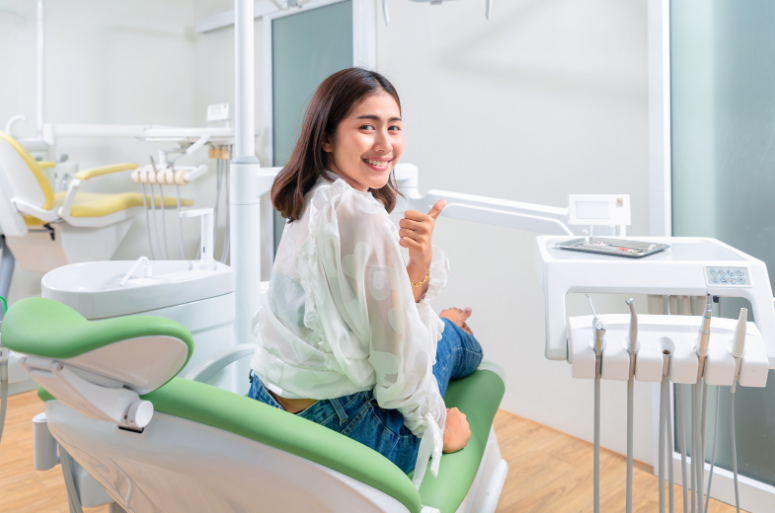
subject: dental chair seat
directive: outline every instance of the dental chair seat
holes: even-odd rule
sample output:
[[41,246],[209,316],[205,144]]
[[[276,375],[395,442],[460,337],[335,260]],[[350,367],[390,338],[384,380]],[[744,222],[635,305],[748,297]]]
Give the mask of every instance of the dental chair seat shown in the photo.
[[[115,194],[103,193],[78,192],[70,212],[70,217],[102,217],[134,207],[143,207],[143,197],[141,193],[119,193]],[[63,205],[67,192],[55,193],[53,208],[57,209]],[[34,217],[27,215],[24,220],[28,226],[35,226],[45,224],[45,222]],[[172,197],[164,196],[164,208],[177,208],[177,199]],[[181,206],[193,206],[193,201],[189,199],[181,199]],[[154,198],[155,208],[161,208],[161,198],[155,194]],[[151,204],[150,195],[146,195],[146,201]]]
[[[464,379],[451,382],[445,398],[448,407],[457,407],[467,415],[472,435],[467,447],[456,453],[443,455],[438,478],[427,474],[418,493],[409,477],[382,455],[351,439],[317,424],[246,397],[197,382],[175,377],[168,381],[170,373],[177,373],[184,363],[177,357],[175,366],[165,365],[165,373],[144,381],[157,383],[158,388],[142,395],[142,399],[153,404],[154,416],[146,430],[148,455],[144,456],[137,446],[130,452],[140,460],[158,453],[153,445],[170,422],[182,422],[194,429],[198,426],[204,437],[208,432],[229,439],[245,440],[245,450],[256,450],[256,443],[291,454],[325,467],[385,494],[413,513],[419,513],[424,506],[436,508],[442,513],[455,513],[466,500],[472,485],[481,478],[483,459],[494,441],[491,426],[504,392],[504,382],[496,371],[481,369]],[[160,318],[136,316],[99,321],[87,321],[72,309],[54,301],[38,298],[30,298],[17,303],[9,310],[2,327],[3,343],[13,350],[34,357],[52,358],[76,367],[98,351],[108,351],[112,346],[133,344],[144,337],[170,338],[185,342],[180,347],[193,349],[188,332],[174,321]],[[45,401],[52,433],[85,469],[94,469],[94,458],[103,458],[98,454],[89,452],[84,440],[100,440],[107,437],[120,447],[140,435],[121,435],[110,422],[92,420],[69,410],[68,398],[52,389],[53,395],[41,387],[37,394]],[[136,361],[104,359],[102,375],[115,379],[122,374],[132,374],[132,367],[143,360],[147,365],[163,356],[151,352],[132,359]],[[241,464],[227,453],[211,463],[215,467]],[[80,425],[68,428],[68,418]],[[182,448],[183,453],[194,458],[189,449]],[[178,346],[168,346],[164,352],[174,351]],[[108,490],[110,484],[96,476]],[[189,476],[181,475],[181,482],[188,482]],[[75,437],[84,437],[79,444]],[[129,388],[140,390],[136,384]],[[90,371],[98,370],[91,364]]]

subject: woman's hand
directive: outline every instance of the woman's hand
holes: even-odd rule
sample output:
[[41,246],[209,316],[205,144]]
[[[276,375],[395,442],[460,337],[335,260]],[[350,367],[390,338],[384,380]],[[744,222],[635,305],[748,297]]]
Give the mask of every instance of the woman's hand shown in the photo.
[[409,262],[407,269],[411,281],[419,282],[428,274],[433,256],[431,242],[435,221],[446,204],[446,200],[438,200],[427,214],[411,210],[407,210],[399,223],[400,228],[399,233],[400,239],[399,244],[409,250]]
[[443,453],[452,453],[458,451],[466,446],[470,438],[471,434],[470,427],[465,415],[455,407],[447,410],[446,422],[443,434]]

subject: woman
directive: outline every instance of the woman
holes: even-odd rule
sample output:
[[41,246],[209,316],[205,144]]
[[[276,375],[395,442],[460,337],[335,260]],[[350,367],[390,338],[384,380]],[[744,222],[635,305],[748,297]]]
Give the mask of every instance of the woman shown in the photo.
[[396,205],[397,188],[391,174],[404,148],[399,96],[389,81],[377,73],[353,67],[333,74],[320,85],[310,102],[293,155],[275,180],[272,190],[273,205],[288,220],[277,253],[267,298],[252,325],[259,342],[252,364],[250,397],[334,429],[380,452],[407,473],[416,467],[414,481],[418,488],[430,457],[432,474],[437,475],[441,452],[454,452],[466,446],[471,433],[464,414],[455,408],[446,410],[443,399],[449,380],[464,377],[476,369],[482,358],[482,349],[465,322],[471,310],[446,309],[441,320],[429,305],[447,281],[449,268],[445,252],[430,244],[434,222],[446,203],[441,199],[428,214],[407,210],[398,230],[387,215]]

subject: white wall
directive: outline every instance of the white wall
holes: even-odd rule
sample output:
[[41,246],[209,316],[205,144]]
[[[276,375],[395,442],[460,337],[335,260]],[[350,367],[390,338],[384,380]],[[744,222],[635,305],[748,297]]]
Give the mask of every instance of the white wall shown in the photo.
[[[378,68],[395,83],[401,96],[407,145],[404,160],[420,166],[422,190],[436,188],[564,207],[569,193],[626,193],[632,195],[633,221],[630,234],[648,234],[646,0],[496,0],[491,22],[484,21],[484,0],[456,0],[435,6],[392,0],[389,29],[378,18]],[[195,36],[192,28],[195,20],[233,8],[229,0],[112,1],[74,0],[48,3],[48,122],[203,124],[207,104],[233,101],[233,27]],[[590,441],[592,436],[592,382],[570,380],[569,365],[544,359],[543,300],[533,262],[534,234],[444,219],[438,223],[434,242],[448,250],[453,274],[436,307],[471,306],[475,312],[470,322],[488,357],[505,366],[509,379],[502,408]],[[19,131],[30,136],[34,125],[34,2],[0,0],[0,10],[19,14],[0,14],[0,45],[15,44],[14,52],[0,52],[0,69],[14,79],[0,81],[0,125],[13,114],[25,113],[29,120]],[[156,147],[135,141],[66,141],[58,148],[85,167],[124,160],[144,161]],[[625,385],[603,382],[603,445],[619,452],[625,452]],[[652,388],[640,383],[636,386],[636,459],[652,463]],[[135,258],[146,251],[144,219],[137,220],[115,258]],[[261,22],[256,22],[256,126],[263,127],[262,107]],[[40,274],[16,272],[11,299],[35,293]],[[187,194],[201,206],[214,203],[214,171]],[[624,312],[623,297],[596,297],[597,311]],[[88,185],[103,191],[134,187],[124,175]],[[573,296],[568,299],[570,315],[589,313],[585,299]],[[190,252],[198,231],[186,230]],[[202,152],[189,162],[207,161]],[[645,312],[645,301],[639,298],[638,309]]]
[[[626,193],[632,195],[632,235],[648,235],[646,1],[622,2],[611,0],[516,0],[495,2],[492,21],[484,20],[484,0],[462,0],[435,5],[390,1],[391,25],[387,28],[378,20],[378,68],[394,82],[402,99],[406,148],[403,160],[419,165],[421,189],[439,188],[487,196],[565,207],[569,193]],[[453,272],[436,308],[472,306],[474,312],[470,323],[489,358],[506,367],[508,382],[502,408],[584,439],[592,440],[592,381],[571,380],[569,364],[545,360],[543,299],[533,259],[535,234],[442,218],[436,225],[435,243],[447,249]],[[602,388],[603,406],[602,439],[605,446],[624,454],[626,450],[626,385],[604,381]],[[651,385],[636,384],[636,459],[652,462]],[[598,311],[625,313],[624,297],[595,298]],[[584,296],[569,298],[569,315],[590,314]],[[640,312],[645,312],[645,302],[639,297]]]

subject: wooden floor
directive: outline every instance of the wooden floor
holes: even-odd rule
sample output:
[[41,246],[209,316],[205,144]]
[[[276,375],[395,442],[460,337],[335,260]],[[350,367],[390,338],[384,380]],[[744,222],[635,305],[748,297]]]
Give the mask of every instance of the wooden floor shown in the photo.
[[[509,472],[498,507],[497,513],[520,512],[580,513],[592,511],[592,445],[586,442],[501,410],[494,421],[502,454],[509,464]],[[32,416],[44,410],[34,391],[9,398],[6,427],[0,447],[0,513],[69,513],[67,498],[60,466],[45,472],[37,472],[33,466]],[[625,497],[625,459],[620,455],[603,450],[601,454],[601,511],[611,513],[624,511]],[[648,466],[640,465],[634,469],[634,511],[641,513],[658,512],[658,481]],[[734,513],[734,508],[714,500],[708,511],[714,513]],[[682,511],[681,487],[675,486],[676,511]],[[87,513],[108,513],[106,507],[85,509]]]

